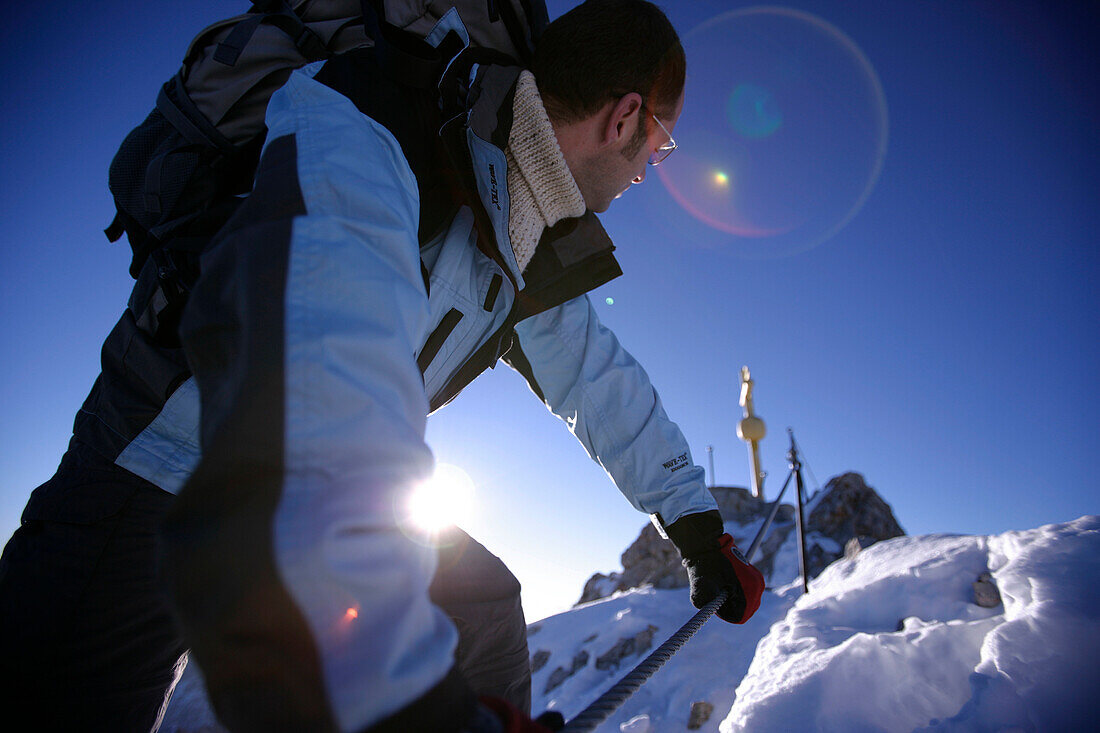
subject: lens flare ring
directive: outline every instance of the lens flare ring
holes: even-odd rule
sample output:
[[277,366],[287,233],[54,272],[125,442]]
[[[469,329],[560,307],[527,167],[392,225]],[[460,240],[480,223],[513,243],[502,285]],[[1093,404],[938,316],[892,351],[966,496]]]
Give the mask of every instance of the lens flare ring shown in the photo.
[[[845,227],[864,205],[881,174],[888,141],[888,117],[884,92],[873,66],[854,41],[830,23],[808,12],[774,6],[757,6],[723,13],[697,26],[682,37],[689,61],[689,86],[705,84],[706,89],[689,90],[689,102],[675,129],[680,149],[655,170],[676,203],[696,221],[731,237],[732,249],[748,256],[780,256],[806,250],[828,239]],[[682,217],[670,216],[667,227],[683,231]]]

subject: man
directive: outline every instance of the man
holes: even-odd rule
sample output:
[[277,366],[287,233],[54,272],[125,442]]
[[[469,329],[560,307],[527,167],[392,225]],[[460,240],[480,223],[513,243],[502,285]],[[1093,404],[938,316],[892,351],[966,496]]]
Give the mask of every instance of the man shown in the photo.
[[[376,49],[363,49],[297,71],[267,105],[267,137],[252,192],[206,250],[180,326],[181,350],[152,345],[129,310],[104,346],[104,372],[77,419],[73,442],[56,476],[34,492],[0,569],[4,672],[12,705],[52,713],[43,703],[64,699],[83,729],[139,730],[154,727],[184,649],[194,650],[220,720],[233,730],[541,731],[528,717],[529,675],[518,584],[497,558],[455,529],[438,550],[401,521],[408,492],[432,471],[424,419],[499,357],[511,364],[609,472],[635,508],[653,515],[684,555],[697,606],[728,586],[734,593],[719,615],[743,623],[758,605],[763,579],[735,554],[680,430],[668,419],[644,372],[597,319],[584,293],[620,273],[596,216],[676,147],[671,135],[683,106],[684,56],[674,30],[659,9],[641,0],[590,0],[551,24],[539,42],[532,71],[486,63],[463,70],[459,116],[440,113],[437,96],[410,89]],[[156,563],[156,529],[164,517],[162,569]],[[174,604],[159,590],[163,570]]]

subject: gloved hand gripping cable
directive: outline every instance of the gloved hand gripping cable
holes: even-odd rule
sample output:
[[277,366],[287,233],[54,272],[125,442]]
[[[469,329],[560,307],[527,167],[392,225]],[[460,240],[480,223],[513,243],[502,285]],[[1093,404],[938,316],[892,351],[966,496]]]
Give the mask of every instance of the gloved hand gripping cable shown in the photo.
[[680,551],[689,574],[692,602],[700,610],[665,642],[561,729],[562,733],[585,733],[593,730],[611,715],[693,636],[712,615],[718,613],[719,617],[734,623],[745,623],[758,608],[764,585],[763,576],[750,563],[775,518],[787,486],[786,482],[775,500],[767,518],[746,553],[742,555],[728,534],[723,534],[721,518],[717,511],[685,516],[665,529]]

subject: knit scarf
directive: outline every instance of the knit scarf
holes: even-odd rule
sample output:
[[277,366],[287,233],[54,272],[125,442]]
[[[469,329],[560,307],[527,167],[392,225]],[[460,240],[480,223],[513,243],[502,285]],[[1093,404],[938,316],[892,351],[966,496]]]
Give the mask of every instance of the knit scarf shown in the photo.
[[526,70],[521,72],[516,87],[513,106],[514,119],[505,153],[508,168],[507,177],[510,199],[509,233],[513,250],[521,272],[525,269],[533,256],[544,229],[553,226],[564,218],[581,216],[586,208],[583,198],[561,152],[551,124],[541,100],[533,74]]

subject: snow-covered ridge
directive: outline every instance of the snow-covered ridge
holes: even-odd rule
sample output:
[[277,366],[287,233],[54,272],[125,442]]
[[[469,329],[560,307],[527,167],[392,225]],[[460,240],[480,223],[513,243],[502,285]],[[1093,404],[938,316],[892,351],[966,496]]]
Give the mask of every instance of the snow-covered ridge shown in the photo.
[[[697,729],[724,733],[780,731],[1071,731],[1092,729],[1093,699],[1100,689],[1100,517],[1087,516],[1073,522],[988,537],[935,535],[897,538],[875,544],[852,558],[836,561],[811,583],[809,595],[802,596],[798,581],[766,593],[759,613],[744,627],[711,621],[599,730],[651,732],[686,731],[693,702],[712,704],[714,714]],[[619,671],[599,671],[590,662],[548,693],[545,686],[557,664],[587,648],[593,661],[619,640],[655,624],[654,647],[670,635],[694,613],[685,591],[647,589],[628,591],[542,621],[530,639],[531,649],[551,652],[534,679],[535,710],[557,709],[570,719],[644,657],[641,653],[623,661]],[[1004,603],[991,609],[974,605],[972,585],[980,573],[989,570],[1000,589]]]
[[[837,731],[1075,731],[1092,729],[1093,705],[1100,683],[1100,516],[1087,516],[1068,523],[991,536],[933,535],[888,539],[831,565],[811,582],[809,595],[803,595],[798,580],[765,593],[759,612],[743,627],[713,619],[599,729],[604,732],[659,733],[687,730],[691,709],[713,711],[697,730],[722,732]],[[569,720],[611,685],[694,614],[686,589],[643,588],[619,593],[532,624],[529,630],[530,651],[539,665],[533,676],[533,711],[558,710]],[[162,731],[214,730],[197,678],[189,671],[176,694]],[[990,609],[973,603],[973,582],[987,570],[999,588],[1003,603]],[[791,536],[777,554],[776,574],[790,572],[794,540]]]

